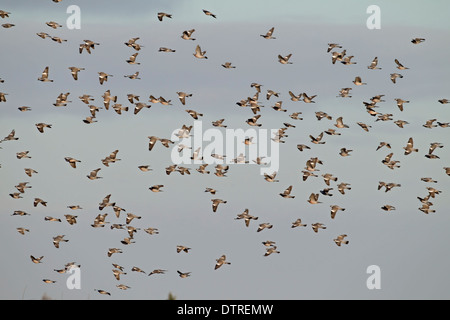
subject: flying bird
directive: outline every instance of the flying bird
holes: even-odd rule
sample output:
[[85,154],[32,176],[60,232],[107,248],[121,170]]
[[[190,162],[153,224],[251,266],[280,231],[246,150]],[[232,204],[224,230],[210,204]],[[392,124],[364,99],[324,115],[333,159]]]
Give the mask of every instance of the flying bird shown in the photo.
[[191,274],[191,272],[182,272],[178,270],[177,271],[177,272],[181,278],[186,278],[190,276]]
[[189,247],[187,247],[183,245],[177,245],[176,248],[177,253],[179,253],[183,251],[183,252],[188,253],[191,248]]
[[42,263],[41,260],[45,257],[43,256],[42,256],[38,258],[37,258],[32,255],[30,255],[30,257],[33,263],[38,264],[38,263]]
[[265,252],[264,256],[268,256],[272,254],[273,253],[279,253],[281,252],[277,250],[277,246],[274,246],[266,248],[266,252]]
[[362,82],[361,78],[360,76],[356,76],[354,80],[353,81],[354,84],[358,86],[362,85],[366,85],[367,83]]
[[140,63],[135,61],[137,60],[136,59],[139,53],[135,53],[129,57],[126,61],[128,64],[133,64],[140,65]]
[[338,211],[345,211],[345,208],[341,208],[340,206],[336,205],[330,205],[331,209],[331,218],[334,219]]
[[381,207],[382,210],[387,211],[392,211],[397,209],[393,206],[391,205],[390,205],[385,205]]
[[111,293],[101,289],[93,289],[96,291],[101,294],[111,296]]
[[411,136],[408,140],[407,145],[404,147],[402,148],[405,150],[404,155],[408,155],[412,153],[413,152],[418,152],[418,149],[416,148],[414,148],[414,142],[412,137]]
[[48,78],[49,74],[49,67],[47,66],[42,73],[41,77],[38,78],[39,81],[44,82],[52,82],[54,81]]
[[188,93],[180,91],[181,92],[177,92],[177,94],[179,99],[183,106],[186,102],[186,98],[191,97],[192,97],[192,94],[190,93]]
[[185,40],[191,40],[193,41],[197,39],[193,38],[192,39],[192,35],[195,31],[195,29],[189,29],[191,30],[187,30],[183,31],[181,38]]
[[295,198],[295,196],[290,195],[292,190],[292,185],[290,186],[286,189],[285,189],[283,193],[280,193],[279,195],[284,198]]
[[332,49],[337,48],[341,48],[343,47],[338,44],[334,43],[328,43],[327,53],[329,53]]
[[44,133],[44,128],[52,128],[52,125],[50,124],[42,123],[39,123],[35,124],[35,125],[40,133]]
[[264,38],[265,39],[275,39],[277,38],[273,37],[274,27],[273,27],[269,29],[266,34],[261,34],[260,36]]
[[318,223],[314,223],[310,225],[312,226],[314,232],[317,233],[318,233],[318,230],[321,229],[326,229],[327,227],[322,223],[316,222]]
[[195,111],[193,110],[187,109],[189,110],[185,110],[190,116],[196,120],[198,120],[199,117],[203,116],[203,114]]
[[257,229],[257,232],[260,232],[265,229],[270,229],[274,226],[272,224],[268,223],[263,223],[259,224],[259,225]]
[[292,54],[289,54],[285,56],[283,56],[279,54],[278,57],[278,61],[282,64],[291,64],[293,63],[288,60],[291,58]]
[[308,200],[307,201],[311,204],[315,204],[322,203],[318,201],[319,195],[320,194],[311,193],[311,194]]
[[72,168],[76,168],[77,163],[81,162],[81,161],[71,157],[66,157],[64,158],[66,162],[68,162],[71,166]]
[[0,17],[3,18],[8,18],[11,13],[3,10],[0,10]]
[[222,266],[226,264],[230,265],[231,264],[230,262],[226,260],[226,255],[222,255],[222,256],[217,259],[216,258],[216,263],[214,269],[215,270],[216,270]]
[[345,234],[341,234],[343,235],[336,236],[338,237],[332,240],[336,243],[337,246],[341,246],[343,244],[347,244],[350,242],[347,240],[343,240],[348,236]]
[[172,53],[177,51],[174,49],[169,48],[165,47],[160,47],[158,51],[161,52]]
[[414,38],[410,41],[414,44],[419,44],[425,41],[425,39],[423,38]]
[[139,71],[136,71],[134,74],[130,75],[125,75],[123,76],[133,80],[137,79],[140,80],[141,78],[139,76]]
[[227,69],[230,69],[235,68],[237,67],[233,66],[231,62],[224,62],[226,63],[222,64],[223,67]]
[[59,248],[59,245],[61,241],[63,242],[67,242],[70,240],[64,239],[64,235],[59,235],[54,237],[53,238],[53,243],[56,248]]
[[104,82],[108,81],[108,77],[112,77],[113,75],[105,73],[106,72],[98,72],[99,77],[99,81],[102,86]]
[[89,175],[86,176],[91,180],[101,179],[103,177],[100,177],[97,175],[98,173],[101,169],[102,168],[98,168],[96,169],[91,171]]
[[272,174],[264,173],[264,179],[269,182],[278,182],[280,181],[275,179],[275,178],[277,174],[277,172],[273,172]]
[[216,212],[218,207],[220,203],[224,203],[224,204],[228,202],[221,199],[211,199],[212,203],[212,206],[213,212]]
[[164,185],[154,185],[148,188],[153,192],[157,193],[158,192],[162,192],[164,191],[160,189],[164,187]]
[[195,51],[193,55],[197,58],[200,59],[207,59],[209,58],[205,55],[206,53],[206,51],[202,51],[200,46],[198,45],[197,44]]
[[380,70],[383,68],[377,67],[378,63],[378,57],[375,57],[372,61],[370,65],[367,68],[369,69],[376,70]]
[[336,119],[336,124],[334,125],[338,128],[349,128],[349,126],[343,123],[343,117],[340,117]]
[[292,223],[291,228],[302,227],[306,227],[307,225],[308,224],[303,224],[301,219],[299,218],[297,219],[293,222]]
[[410,69],[406,67],[401,64],[398,59],[395,59],[394,62],[395,62],[397,66],[396,68],[400,70],[403,70]]
[[344,195],[345,194],[345,190],[350,190],[352,189],[348,186],[351,184],[347,183],[345,183],[343,182],[338,185],[338,191],[342,194]]
[[46,22],[46,25],[54,29],[56,29],[61,27],[63,26],[58,23],[53,21],[48,21],[50,22]]
[[32,177],[33,174],[37,174],[38,172],[33,169],[29,168],[26,168],[24,169],[26,174],[30,177]]
[[204,9],[201,10],[203,11],[205,15],[210,16],[214,18],[217,18],[216,15],[209,11]]
[[402,111],[404,110],[404,103],[408,103],[411,101],[401,99],[399,98],[395,98],[397,99],[393,99],[397,102],[397,105],[401,112]]
[[403,75],[402,75],[398,73],[393,73],[391,74],[390,75],[390,79],[394,84],[396,83],[396,79],[399,78],[403,78]]
[[165,13],[163,12],[159,12],[157,15],[157,17],[159,21],[163,21],[164,18],[172,18],[172,14]]
[[68,68],[71,72],[71,74],[74,80],[78,80],[78,73],[81,71],[85,70],[85,68],[83,68],[73,67],[73,66]]

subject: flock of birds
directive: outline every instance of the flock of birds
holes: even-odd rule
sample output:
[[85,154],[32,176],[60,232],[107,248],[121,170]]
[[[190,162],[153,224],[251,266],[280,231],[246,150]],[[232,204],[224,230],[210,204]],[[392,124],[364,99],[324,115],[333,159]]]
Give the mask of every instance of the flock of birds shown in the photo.
[[[100,212],[110,207],[117,219],[121,219],[125,215],[123,223],[107,221],[108,213],[98,213],[91,224],[92,228],[102,228],[108,225],[112,229],[126,230],[127,236],[119,242],[125,246],[135,243],[134,235],[140,228],[132,226],[132,222],[141,219],[141,216],[128,212],[111,199],[112,195],[108,194],[97,204]],[[94,105],[95,97],[85,93],[78,99],[89,107],[89,115],[81,121],[89,125],[97,122],[97,114],[101,109],[112,110],[119,114],[132,110],[137,115],[141,110],[150,108],[151,104],[141,101],[140,95],[128,94],[127,99],[134,109],[117,102],[119,98],[106,89],[102,97],[103,107]],[[251,82],[250,87],[256,89],[252,94],[235,103],[240,107],[250,108],[253,116],[244,122],[249,126],[260,127],[261,107],[260,94],[268,101],[274,97],[279,97],[281,93],[272,90],[262,93],[262,84]],[[317,192],[312,192],[306,201],[313,205],[322,203],[321,198],[334,196],[331,192],[335,189],[344,196],[351,188],[351,184],[339,181],[337,177],[330,173],[320,174],[326,186]],[[363,103],[368,114],[377,121],[392,121],[401,129],[409,122],[402,120],[393,121],[393,114],[379,112],[375,110],[383,100],[384,95],[380,94]],[[327,50],[332,64],[341,63],[345,65],[357,64],[351,55],[337,43],[328,43]],[[335,118],[334,129],[328,129],[315,136],[309,135],[311,144],[323,145],[325,135],[342,135],[337,129],[350,128],[342,116]],[[425,197],[417,197],[421,204],[420,210],[426,214],[434,212],[431,200],[442,192],[429,185]],[[302,181],[318,176],[318,166],[324,163],[317,157],[311,157],[306,163],[302,173]],[[138,55],[143,46],[138,43],[139,37],[128,39],[124,44],[136,51],[125,61],[131,65],[140,65]],[[148,151],[152,151],[160,143],[164,148],[174,147],[174,140],[149,135]],[[288,91],[290,100],[295,102],[314,103],[318,95]],[[85,39],[78,47],[80,54],[94,54],[95,49],[100,43]],[[29,182],[20,182],[15,186],[16,192],[9,193],[12,199],[22,199],[27,189],[32,188]],[[64,214],[64,218],[46,216],[43,220],[51,222],[61,222],[65,220],[70,225],[77,224],[78,214]],[[279,143],[284,143],[287,136],[286,131],[297,126],[285,122],[272,139]],[[167,175],[177,172],[182,175],[190,175],[193,169],[174,164],[164,168]],[[395,159],[393,151],[382,159],[382,164],[393,170],[400,167],[400,161]],[[394,85],[405,76],[399,72],[408,69],[396,58],[395,65],[399,71],[390,74],[390,79]],[[248,208],[233,219],[244,221],[246,228],[253,221],[260,219],[250,213]],[[119,150],[114,150],[101,161],[106,168],[120,160]],[[70,103],[69,98],[70,93],[60,93],[54,102],[54,107],[65,107]],[[443,147],[442,143],[432,142],[425,157],[431,159],[440,159],[435,152]],[[268,240],[263,242],[266,257],[279,251],[275,241]],[[121,281],[121,276],[127,274],[126,268],[113,262],[112,274],[117,281]],[[217,164],[212,172],[219,178],[226,177],[230,166]],[[400,183],[379,181],[378,190],[390,191],[394,188],[402,187]],[[436,119],[430,119],[422,126],[430,129],[438,126],[444,128],[449,127],[450,123],[441,122]],[[172,105],[172,101],[163,97],[156,97],[150,94],[148,102],[168,106]],[[411,136],[404,147],[404,156],[420,151],[414,146],[414,140]],[[214,271],[230,263],[224,253],[213,262]],[[53,82],[50,72],[50,67],[46,66],[37,80],[41,82]],[[133,265],[131,271],[150,275],[163,274],[168,270],[157,269],[147,272]],[[54,247],[59,248],[69,241],[64,235],[57,235],[52,238]],[[79,73],[85,71],[83,67],[69,66],[69,71],[74,81],[79,81]],[[192,55],[197,59],[209,59],[206,52],[197,44]],[[68,41],[41,31],[37,36],[43,39],[49,38],[59,44]],[[189,138],[192,126],[184,125],[178,132],[178,138]],[[348,245],[347,234],[339,234],[333,240],[337,246]],[[228,201],[213,197],[211,206],[214,213]],[[292,54],[283,55],[279,54],[277,58],[280,64],[287,65],[292,64]],[[101,166],[91,171],[86,177],[91,180],[101,179]],[[193,93],[176,92],[180,103],[184,106]],[[293,186],[291,185],[279,193],[282,198],[293,199]],[[114,75],[103,72],[98,72],[99,85],[103,85]],[[75,170],[82,160],[67,156],[63,159]],[[5,142],[19,140],[14,129],[1,140],[3,146]],[[347,210],[337,205],[330,205],[330,217],[334,220],[339,211]],[[271,27],[267,32],[260,35],[264,40],[274,40],[275,27]],[[181,39],[195,41],[193,37],[195,29],[182,31]],[[43,134],[53,126],[48,123],[36,123],[36,129]],[[265,181],[272,183],[280,182],[276,178],[277,172],[263,174]],[[333,116],[318,110],[315,114],[318,122],[324,119],[333,120]],[[350,98],[352,88],[346,87],[339,91],[338,98]],[[110,257],[123,252],[121,248],[111,246],[105,254]],[[62,268],[53,270],[58,273],[66,273],[72,266],[77,266],[76,262],[69,262]],[[260,232],[273,227],[272,223],[260,222],[255,231]],[[324,223],[316,222],[310,225],[315,233],[327,228]],[[291,228],[303,228],[308,226],[299,218],[292,222]],[[206,163],[194,169],[201,174],[211,174]],[[370,70],[379,70],[377,56],[366,66]],[[172,14],[161,12],[156,17],[161,23],[166,19],[172,19]],[[395,99],[398,109],[402,112],[409,100]],[[200,119],[203,114],[190,109],[184,110],[194,119]],[[160,232],[157,227],[142,228],[148,235],[156,235]],[[30,255],[31,261],[36,264],[44,263],[44,256]],[[192,248],[177,244],[176,253],[188,253]],[[273,109],[280,112],[286,112],[281,100],[274,103]],[[339,155],[343,157],[351,156],[353,150],[341,147]],[[54,30],[63,27],[58,22],[48,21],[45,25]],[[36,197],[32,206],[47,206],[47,201]],[[28,150],[16,154],[17,159],[32,158]],[[211,122],[214,127],[228,127],[224,123],[224,118]],[[158,184],[148,188],[155,193],[163,191],[164,185]],[[369,124],[357,121],[357,125],[367,132],[373,127]],[[390,142],[381,141],[375,150],[386,148],[391,149]],[[300,111],[289,115],[290,119],[297,121],[302,120]],[[355,86],[367,85],[359,75],[353,81]],[[39,173],[35,170],[27,167],[23,169],[28,177]],[[192,272],[176,270],[180,278],[190,277]],[[312,148],[305,144],[297,144],[298,151],[302,152]],[[432,178],[424,176],[421,180],[432,185],[438,182]],[[133,74],[123,76],[133,80],[139,80],[139,70]],[[249,163],[242,154],[233,161],[237,163]],[[66,207],[74,212],[84,209],[79,205],[70,205]],[[200,149],[193,151],[191,159],[201,159]],[[31,231],[27,227],[17,227],[17,231],[23,235]],[[143,172],[153,171],[149,165],[142,165],[137,168]],[[0,103],[6,103],[8,94],[0,91]],[[30,214],[21,210],[15,210],[13,216],[25,216]],[[380,208],[385,211],[396,210],[393,205],[387,204]],[[410,43],[417,45],[426,40],[422,38],[413,38]],[[217,15],[207,10],[202,11],[207,16],[217,20]],[[10,12],[0,10],[0,17],[4,19],[9,18]],[[225,69],[237,68],[229,61],[222,64]],[[172,48],[160,47],[159,52],[176,52]],[[205,192],[215,195],[217,190],[211,187],[206,187]],[[251,160],[258,165],[265,164],[262,157]],[[31,107],[24,106],[17,108],[22,112],[31,112]],[[179,152],[191,148],[180,143],[177,147]],[[111,292],[103,289],[94,289],[101,294],[111,295]],[[116,284],[118,289],[125,290],[131,288],[124,284]],[[449,104],[449,99],[438,99],[439,104]],[[12,28],[15,24],[3,23],[2,28]],[[53,279],[43,278],[44,283],[56,283]],[[249,146],[252,142],[252,138],[248,138],[243,142]],[[450,167],[444,167],[445,174],[450,176]],[[222,155],[212,154],[216,159],[223,159]],[[0,78],[1,84],[6,81]]]

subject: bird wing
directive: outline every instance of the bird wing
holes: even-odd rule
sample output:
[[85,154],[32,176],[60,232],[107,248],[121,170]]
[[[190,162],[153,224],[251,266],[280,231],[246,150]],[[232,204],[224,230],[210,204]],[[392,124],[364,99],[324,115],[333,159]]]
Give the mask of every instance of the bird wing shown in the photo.
[[49,67],[47,66],[42,73],[42,78],[44,79],[48,79]]

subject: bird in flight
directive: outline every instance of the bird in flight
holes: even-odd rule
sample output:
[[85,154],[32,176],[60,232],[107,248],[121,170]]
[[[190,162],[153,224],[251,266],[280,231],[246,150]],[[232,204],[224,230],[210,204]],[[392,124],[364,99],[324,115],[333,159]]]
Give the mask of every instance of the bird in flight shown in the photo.
[[285,56],[283,56],[279,54],[278,57],[278,61],[282,64],[291,64],[293,63],[288,60],[291,58],[292,54],[289,54]]
[[70,164],[72,168],[76,168],[77,164],[77,163],[81,162],[81,161],[71,157],[65,157],[64,160]]
[[354,84],[358,86],[364,85],[368,84],[363,82],[362,81],[362,80],[360,76],[356,76],[354,80],[353,81]]
[[97,175],[98,173],[101,169],[102,168],[98,168],[96,169],[91,171],[89,175],[86,176],[91,180],[101,179],[103,177],[100,177]]
[[260,232],[265,229],[270,229],[274,226],[272,224],[268,223],[263,223],[259,224],[259,225],[257,229],[257,232]]
[[402,75],[398,73],[391,73],[390,75],[390,79],[394,84],[396,83],[396,79],[399,78],[403,78],[403,75]]
[[280,181],[275,179],[275,178],[277,174],[277,172],[274,172],[271,174],[264,173],[264,179],[269,182],[278,182]]
[[104,82],[108,81],[108,77],[112,77],[113,75],[105,73],[106,72],[98,72],[99,77],[99,81],[102,86]]
[[42,263],[41,260],[45,257],[43,256],[42,256],[38,258],[37,258],[32,255],[30,255],[30,257],[33,263],[38,264],[38,263]]
[[291,228],[302,227],[306,227],[307,225],[308,224],[303,224],[301,219],[299,218],[297,219],[293,222],[292,223]]
[[343,47],[338,44],[334,43],[328,43],[327,53],[329,53],[332,49],[337,48],[341,48]]
[[283,193],[280,193],[280,196],[284,198],[295,198],[295,196],[292,196],[291,193],[292,189],[292,185],[290,186],[289,187],[285,189]]
[[397,65],[396,68],[400,70],[405,70],[410,68],[406,67],[400,63],[398,59],[394,59],[394,61],[396,64]]
[[35,124],[35,125],[40,133],[44,133],[44,128],[52,128],[52,125],[50,124],[42,123],[39,123]]
[[331,218],[334,219],[338,211],[345,211],[345,208],[341,208],[340,206],[336,205],[330,205],[331,209]]
[[59,245],[61,241],[63,242],[67,242],[70,240],[64,239],[64,235],[59,235],[54,237],[53,238],[53,243],[56,248],[59,248]]
[[127,63],[131,65],[132,64],[140,65],[140,63],[135,61],[137,60],[136,59],[139,53],[135,53],[129,57],[126,61]]
[[312,228],[315,233],[318,233],[319,229],[326,229],[327,227],[322,223],[316,222],[318,223],[315,223],[311,224]]
[[425,41],[425,39],[423,38],[416,38],[418,37],[414,38],[410,41],[414,44],[419,44]]
[[418,149],[416,148],[414,148],[414,142],[412,137],[411,136],[408,140],[407,145],[404,147],[402,148],[405,150],[404,155],[408,155],[412,153],[413,152],[418,152]]
[[343,244],[348,244],[349,242],[350,241],[344,239],[348,236],[345,234],[341,234],[343,235],[336,236],[338,237],[332,240],[336,243],[337,246],[341,246]]
[[164,187],[164,185],[154,185],[148,188],[153,192],[157,193],[158,192],[162,192],[164,191],[160,189]]
[[223,67],[227,69],[237,68],[230,62],[224,62],[226,63],[222,64]]
[[184,278],[186,278],[190,276],[191,274],[191,272],[182,272],[178,270],[177,271],[178,275],[179,273],[179,277]]
[[3,10],[0,10],[0,17],[2,18],[6,18],[4,17],[8,18],[11,13]]
[[226,260],[226,255],[222,255],[222,256],[217,259],[216,258],[216,263],[214,269],[215,270],[216,270],[222,266],[226,264],[230,265],[231,264],[230,262]]
[[399,98],[395,98],[397,99],[393,99],[397,102],[397,105],[400,111],[403,111],[404,109],[404,105],[405,103],[409,103],[411,101],[401,99]]
[[165,13],[163,12],[159,12],[157,15],[157,17],[159,21],[163,21],[164,18],[172,18],[172,14]]
[[308,200],[307,201],[311,204],[317,204],[322,203],[318,201],[319,195],[320,194],[312,193],[311,194]]
[[182,32],[181,38],[185,40],[191,40],[193,41],[197,39],[193,38],[192,39],[192,35],[195,31],[195,29],[189,29],[191,30],[186,30]]
[[85,70],[85,68],[83,68],[73,67],[73,66],[68,68],[71,72],[71,74],[74,80],[78,80],[78,73],[81,71]]
[[266,252],[265,252],[264,256],[266,256],[266,257],[272,254],[273,253],[279,253],[281,252],[277,250],[277,246],[274,246],[266,248]]
[[204,9],[201,10],[203,11],[205,15],[210,16],[214,18],[217,18],[216,15],[209,11]]
[[199,59],[208,59],[208,57],[206,55],[206,51],[202,51],[200,45],[197,45],[195,51],[193,55],[195,55],[193,56]]
[[93,289],[96,291],[101,294],[111,296],[111,293],[106,291],[102,289]]
[[219,204],[223,203],[223,204],[227,203],[227,201],[220,199],[211,199],[212,203],[212,208],[213,212],[216,212],[218,208]]
[[273,37],[274,27],[273,27],[269,29],[266,34],[261,34],[260,36],[264,38],[265,39],[275,39],[277,38]]
[[258,220],[258,217],[256,217],[252,215],[249,214],[249,209],[245,209],[243,213],[237,215],[237,218],[236,216],[235,220],[244,219],[246,227],[249,227],[250,221],[253,220]]
[[370,65],[366,68],[373,70],[380,70],[383,69],[377,66],[378,64],[378,57],[375,57],[372,61]]
[[191,248],[189,247],[187,247],[183,245],[177,245],[176,248],[177,253],[179,253],[183,251],[183,252],[188,253]]
[[39,81],[44,82],[52,82],[54,81],[48,78],[49,76],[49,68],[47,65],[43,71],[41,77],[38,78]]

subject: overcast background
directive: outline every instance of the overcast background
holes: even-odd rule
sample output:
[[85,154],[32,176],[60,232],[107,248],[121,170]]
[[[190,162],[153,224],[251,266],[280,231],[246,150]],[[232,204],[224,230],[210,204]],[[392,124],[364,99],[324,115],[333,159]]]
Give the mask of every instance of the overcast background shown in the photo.
[[[19,140],[0,143],[1,252],[0,299],[40,299],[44,293],[54,299],[109,299],[93,290],[104,289],[115,299],[166,299],[170,291],[179,299],[448,299],[450,178],[442,167],[450,167],[449,128],[423,128],[428,119],[450,122],[450,107],[437,101],[450,96],[449,70],[450,24],[446,15],[450,9],[448,1],[319,1],[61,1],[2,1],[0,9],[12,13],[0,23],[14,23],[14,28],[0,28],[1,49],[0,92],[8,93],[6,102],[0,103],[0,138],[5,137],[14,129]],[[244,121],[253,116],[251,109],[239,107],[236,102],[254,95],[253,81],[262,84],[260,121],[265,129],[279,129],[285,121],[297,126],[287,130],[286,142],[279,145],[280,163],[276,183],[265,182],[257,165],[231,165],[226,178],[197,173],[193,164],[191,175],[166,174],[164,168],[171,165],[170,150],[158,144],[149,152],[147,136],[169,138],[173,130],[194,121],[184,109],[192,109],[202,113],[203,129],[212,128],[211,122],[223,118],[230,129],[251,129]],[[82,123],[90,109],[77,98],[85,93],[93,96],[95,106],[103,107],[102,94],[109,89],[122,105],[134,108],[127,100],[127,93],[138,94],[145,103],[150,95],[172,100],[172,106],[155,104],[136,115],[131,111],[118,115],[111,109],[98,112],[95,124]],[[135,235],[135,243],[127,246],[119,243],[128,233],[108,227],[113,223],[125,223],[125,213],[118,219],[110,207],[99,212],[98,205],[108,193],[112,202],[141,217],[130,224],[141,229]],[[338,177],[338,182],[349,182],[352,189],[341,195],[333,181],[333,197],[320,196],[321,204],[312,205],[307,202],[309,195],[326,187],[320,175],[328,172]],[[366,112],[363,102],[380,93],[385,95],[377,110],[410,123],[401,129],[391,121],[377,121]],[[72,260],[81,266],[81,290],[66,288],[67,275],[54,272]],[[340,43],[357,65],[332,64],[327,48],[329,42]],[[417,197],[426,197],[428,185],[443,191],[433,201],[435,213],[425,214],[417,209],[421,206]],[[81,30],[68,30],[66,8],[73,3],[81,8]],[[381,30],[367,29],[367,6],[374,4],[381,8]],[[368,290],[366,268],[377,264],[381,270],[381,290]],[[302,171],[308,158],[317,157],[325,163],[318,166],[318,177],[302,181]],[[143,47],[137,58],[141,65],[129,65],[125,62],[135,51],[123,44],[134,36]],[[287,91],[317,95],[315,105],[291,101]],[[308,138],[330,128],[338,129],[340,136],[324,136],[325,145],[313,145]],[[244,221],[233,219],[247,208],[258,219],[245,228]],[[85,38],[100,43],[90,55],[77,49]],[[391,151],[401,167],[392,171],[380,162]],[[19,182],[30,182],[21,200],[9,197]],[[280,253],[264,257],[264,240],[274,240]],[[442,142],[444,147],[435,151],[440,159],[425,158],[431,142]],[[53,107],[57,95],[70,91],[68,107]],[[106,168],[100,161],[117,148],[119,161]],[[90,227],[98,213],[108,213],[105,228]],[[420,152],[405,156],[403,148],[411,136]],[[112,273],[112,262],[124,266],[126,274],[117,282]],[[377,191],[378,181],[401,183],[390,192]],[[69,40],[61,44],[36,36],[41,31]],[[215,260],[225,253],[231,264],[214,271]],[[51,238],[62,233],[70,241],[55,249]],[[332,240],[340,234],[348,234],[349,245],[338,247]],[[49,65],[51,84],[36,81],[45,67]],[[209,59],[198,60],[192,55],[198,43]],[[70,75],[69,66],[85,67],[75,82]],[[277,195],[292,184],[294,199],[285,199]],[[177,98],[177,91],[192,93],[184,107]],[[278,63],[277,56],[292,53],[290,66]],[[352,87],[351,98],[336,98],[341,88]],[[330,205],[336,204],[346,209],[330,219]],[[77,214],[79,223],[69,226],[63,214]],[[102,86],[97,79],[100,71],[114,75]],[[316,120],[315,111],[326,111],[334,120]],[[82,160],[75,170],[63,159],[68,156]],[[98,167],[102,179],[91,181],[85,176]],[[272,222],[274,228],[257,233],[257,225],[263,222]],[[328,229],[313,233],[310,223],[323,222]],[[183,30],[195,29],[192,41],[180,39]],[[410,101],[402,112],[396,107],[395,97]],[[47,207],[32,207],[35,196],[48,201]],[[213,213],[211,207],[212,198],[227,200]],[[341,115],[349,129],[334,128],[335,120]],[[281,93],[279,98],[264,99],[267,88]],[[405,75],[393,85],[388,76],[395,71]],[[366,69],[374,57],[378,56],[380,70]],[[43,122],[53,125],[40,134],[34,124]],[[259,37],[275,26],[274,41]],[[338,155],[342,146],[354,150],[349,158]],[[307,224],[307,228],[290,228],[297,217]],[[175,252],[178,243],[192,248],[188,254]],[[173,18],[158,21],[157,12],[173,13]],[[32,158],[18,160],[15,153],[27,150]],[[280,100],[287,112],[278,112],[270,107]],[[152,193],[148,187],[162,183],[164,192]],[[167,269],[167,274],[146,276],[155,268]],[[159,235],[149,235],[142,230],[148,227],[159,228]],[[107,257],[108,248],[121,248],[123,253]],[[376,150],[380,141],[390,142],[393,148]],[[46,25],[49,20],[64,25],[55,31]],[[351,82],[359,75],[367,85],[357,87]],[[39,172],[31,178],[25,175],[24,168],[32,168]],[[302,112],[303,121],[288,118],[292,112]],[[373,127],[365,133],[356,123],[360,121]],[[30,256],[44,256],[41,264],[32,264]],[[149,164],[154,171],[140,172],[138,165]],[[395,58],[411,69],[396,70]],[[141,81],[124,78],[139,70]],[[206,186],[218,189],[216,196],[203,192]],[[398,209],[387,213],[380,209],[387,203]],[[45,215],[60,218],[62,222],[44,222]],[[420,177],[433,177],[437,184],[422,183]],[[296,144],[310,145],[311,149],[299,153]],[[177,270],[193,273],[186,279],[179,278]],[[160,46],[177,50],[173,53],[157,52]],[[29,216],[11,216],[15,210],[27,211]],[[410,39],[419,37],[427,41],[415,46]],[[131,287],[124,292],[115,287],[120,282]],[[217,19],[204,15],[202,8],[217,14]],[[21,236],[16,227],[30,228],[30,232]],[[221,64],[231,61],[236,69],[224,69]],[[72,212],[67,206],[78,204],[84,209]],[[19,106],[31,106],[32,112],[19,112]],[[133,266],[141,267],[147,274],[130,271]],[[54,284],[43,283],[44,278],[55,280]]]

